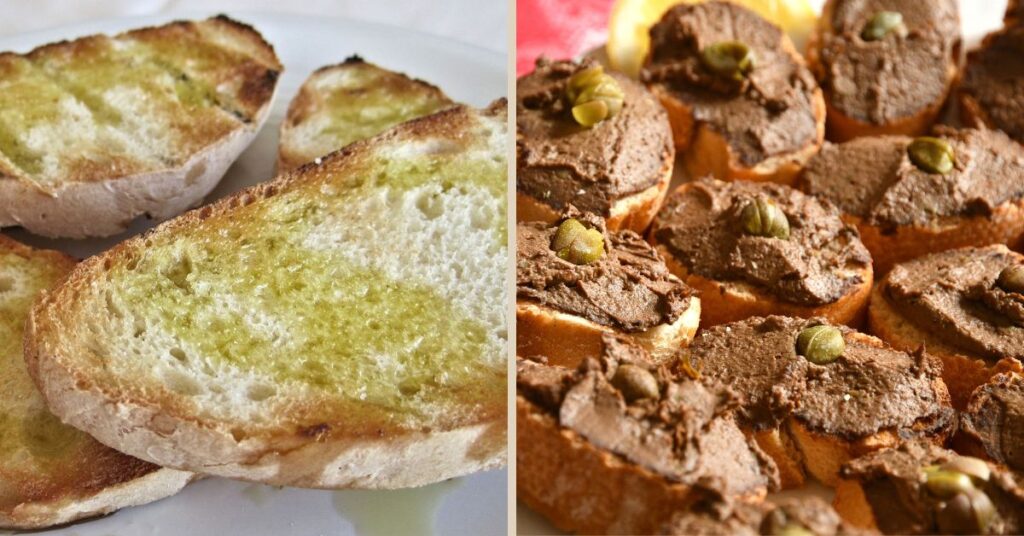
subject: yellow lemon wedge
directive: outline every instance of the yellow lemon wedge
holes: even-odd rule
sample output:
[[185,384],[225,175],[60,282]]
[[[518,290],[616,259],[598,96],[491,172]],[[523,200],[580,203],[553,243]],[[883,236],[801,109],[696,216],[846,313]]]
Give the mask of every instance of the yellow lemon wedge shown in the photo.
[[[649,49],[649,30],[672,6],[683,3],[697,3],[702,0],[615,0],[609,20],[609,33],[606,48],[610,66],[614,69],[636,78]],[[807,37],[810,33],[816,20],[816,12],[809,0],[731,0],[752,10],[779,26],[791,36],[798,50],[802,50]]]

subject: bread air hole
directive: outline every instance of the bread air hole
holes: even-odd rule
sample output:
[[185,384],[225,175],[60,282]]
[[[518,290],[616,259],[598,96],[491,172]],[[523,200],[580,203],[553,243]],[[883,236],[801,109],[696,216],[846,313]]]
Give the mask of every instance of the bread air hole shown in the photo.
[[257,402],[265,400],[277,394],[276,389],[272,386],[264,384],[254,384],[249,386],[247,393],[249,400]]
[[186,175],[185,182],[186,186],[191,186],[195,184],[198,178],[204,174],[206,170],[206,166],[205,162],[201,161],[191,168],[190,168]]
[[492,215],[483,207],[478,207],[471,212],[471,224],[474,229],[481,230],[487,230],[491,228],[491,223],[493,219]]
[[193,264],[191,258],[187,256],[183,256],[179,261],[165,271],[164,276],[169,280],[177,287],[189,293],[192,291],[187,277],[193,272]]
[[421,386],[419,382],[413,379],[409,379],[402,381],[399,385],[399,390],[403,396],[412,396],[417,394],[421,390]]
[[117,306],[114,300],[112,293],[108,291],[104,294],[106,307],[108,312],[114,317],[119,319],[124,317],[122,310]]
[[427,219],[432,220],[442,215],[444,211],[443,203],[441,197],[435,194],[427,193],[424,192],[420,194],[416,202],[416,206]]
[[169,370],[164,373],[164,380],[169,389],[179,394],[187,396],[194,396],[202,393],[202,388],[196,380],[185,374],[178,371]]
[[13,290],[14,284],[14,279],[10,277],[6,276],[0,276],[0,293],[4,293]]
[[180,348],[170,348],[169,353],[173,358],[182,363],[187,363],[188,357],[186,353]]
[[133,334],[134,338],[139,338],[147,331],[147,326],[146,322],[143,318],[139,317],[134,317],[134,332]]

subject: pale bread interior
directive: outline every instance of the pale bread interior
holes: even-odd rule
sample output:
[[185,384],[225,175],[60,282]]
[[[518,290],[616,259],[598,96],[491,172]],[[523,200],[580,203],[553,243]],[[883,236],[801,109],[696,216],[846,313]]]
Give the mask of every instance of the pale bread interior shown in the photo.
[[23,328],[33,301],[43,289],[50,287],[73,267],[75,261],[56,252],[33,250],[0,236],[0,528],[41,528],[113,511],[126,506],[141,504],[174,494],[193,478],[189,473],[158,468],[133,459],[102,446],[86,434],[62,422],[51,413],[29,374],[22,353]]
[[[447,189],[438,181],[429,180],[407,189],[381,185],[352,192],[340,184],[324,183],[317,198],[310,192],[282,195],[262,204],[245,207],[222,227],[193,234],[155,238],[125,266],[115,266],[76,298],[73,314],[83,322],[77,333],[63,337],[114,378],[126,378],[185,399],[202,417],[244,424],[274,421],[296,397],[336,397],[382,405],[396,411],[396,418],[432,423],[443,420],[450,409],[446,394],[449,382],[464,388],[505,367],[504,268],[506,256],[505,237],[493,225],[504,219],[505,201],[487,189],[468,185]],[[385,158],[414,159],[442,149],[427,143],[390,148]],[[350,338],[386,342],[342,355]],[[317,332],[309,329],[332,310],[345,310],[348,315],[332,317]],[[179,326],[184,322],[198,327],[184,334]],[[465,155],[490,160],[490,154]],[[406,304],[402,294],[418,297]],[[326,392],[322,380],[332,384]]]
[[325,155],[358,140],[369,138],[403,122],[432,113],[452,105],[452,101],[436,87],[426,83],[363,61],[353,57],[344,63],[315,71],[305,82],[289,108],[288,115],[281,127],[278,170],[287,170]]
[[[297,172],[184,216],[85,263],[34,315],[33,346],[45,388],[58,413],[125,451],[151,461],[267,481],[323,487],[347,485],[357,478],[361,487],[419,485],[428,481],[391,476],[383,483],[372,476],[382,469],[334,459],[344,442],[369,441],[368,457],[384,456],[392,443],[395,463],[424,453],[389,436],[440,438],[452,431],[454,441],[470,441],[485,426],[504,424],[507,386],[505,284],[507,252],[506,192],[507,188],[506,129],[504,114],[455,108],[411,123]],[[498,451],[472,454],[472,463],[493,466]],[[90,378],[90,386],[69,385],[68,370]],[[102,400],[115,401],[140,410],[112,411]],[[295,446],[323,444],[321,456]],[[407,475],[429,474],[406,465]],[[425,476],[433,480],[457,475],[448,473]],[[253,459],[255,452],[280,454]]]

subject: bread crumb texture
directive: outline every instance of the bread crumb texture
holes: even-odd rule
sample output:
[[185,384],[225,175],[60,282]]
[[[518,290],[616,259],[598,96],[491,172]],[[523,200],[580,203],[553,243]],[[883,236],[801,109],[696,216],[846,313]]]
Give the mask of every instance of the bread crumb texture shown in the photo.
[[141,400],[173,396],[203,419],[245,423],[248,429],[289,420],[340,418],[330,412],[343,408],[343,421],[353,430],[380,422],[419,429],[451,421],[453,411],[465,416],[467,407],[492,407],[506,392],[505,262],[507,257],[505,133],[498,120],[477,120],[472,127],[486,131],[472,142],[441,136],[399,140],[349,158],[341,174],[329,158],[323,167],[309,166],[298,172],[316,176],[316,180],[295,181],[274,194],[208,216],[199,223],[149,235],[143,247],[123,250],[102,273],[88,279],[82,295],[60,315],[77,322],[74,330],[60,330],[61,347],[84,350],[72,358],[92,370],[103,369],[99,386]]
[[290,167],[330,153],[355,141],[372,137],[400,123],[430,114],[453,105],[452,101],[437,88],[429,84],[357,59],[352,59],[342,64],[321,69],[311,75],[290,107],[288,117],[282,130],[282,151],[287,157],[286,167]]
[[27,372],[22,351],[23,328],[32,303],[40,291],[52,285],[69,268],[68,263],[55,263],[47,256],[36,256],[24,250],[9,250],[0,241],[0,510],[6,510],[17,503],[45,495],[60,485],[56,480],[63,480],[65,470],[63,463],[77,451],[86,447],[91,441],[87,435],[62,423],[50,412]]
[[92,182],[170,169],[184,165],[192,155],[255,119],[258,111],[270,98],[281,67],[256,32],[222,17],[195,22],[182,21],[155,28],[145,28],[113,36],[97,35],[43,46],[23,55],[0,53],[0,177],[21,179],[43,191],[55,192],[66,182]]

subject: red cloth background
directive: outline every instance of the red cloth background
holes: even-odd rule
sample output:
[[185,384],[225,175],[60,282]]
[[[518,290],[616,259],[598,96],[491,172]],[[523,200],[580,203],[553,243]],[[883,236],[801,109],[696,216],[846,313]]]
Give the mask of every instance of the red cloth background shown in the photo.
[[530,72],[537,57],[544,54],[553,59],[573,58],[592,48],[603,45],[606,39],[608,18],[614,0],[517,0],[517,76]]

